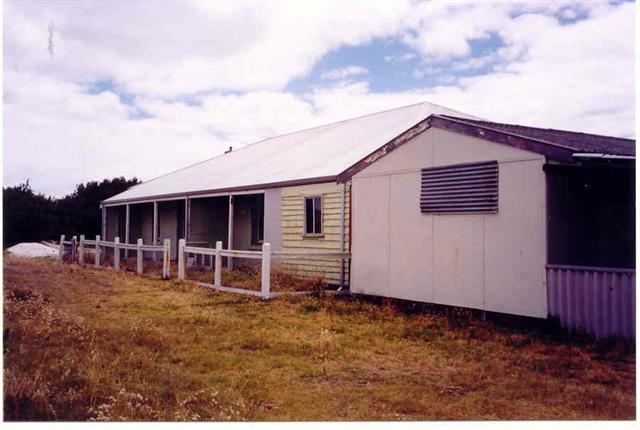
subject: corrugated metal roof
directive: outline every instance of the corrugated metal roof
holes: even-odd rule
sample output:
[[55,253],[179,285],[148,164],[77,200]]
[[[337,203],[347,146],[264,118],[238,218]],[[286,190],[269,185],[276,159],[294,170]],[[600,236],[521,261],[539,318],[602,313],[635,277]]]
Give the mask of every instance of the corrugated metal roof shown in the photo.
[[260,185],[301,181],[322,178],[329,180],[421,121],[433,114],[444,115],[473,119],[474,117],[437,105],[426,102],[367,115],[318,127],[270,138],[142,183],[106,200],[105,203],[146,199],[167,196],[251,187],[259,189]]
[[[404,137],[413,135],[411,129],[433,126],[486,139],[543,154],[549,158],[570,159],[573,154],[601,153],[622,156],[635,156],[635,140],[566,131],[490,122],[437,105],[424,102],[270,138],[147,181],[104,201],[106,203],[113,203],[245,189],[258,189],[269,186],[301,184],[347,178],[401,144]],[[431,124],[423,122],[431,116]]]

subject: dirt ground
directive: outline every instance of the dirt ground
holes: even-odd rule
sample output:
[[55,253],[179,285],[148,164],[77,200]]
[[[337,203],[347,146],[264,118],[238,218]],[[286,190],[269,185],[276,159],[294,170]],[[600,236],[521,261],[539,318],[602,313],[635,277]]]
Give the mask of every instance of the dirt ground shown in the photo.
[[320,295],[284,298],[268,301],[211,291],[190,281],[180,282],[144,278],[108,269],[83,268],[49,260],[4,257],[4,411],[6,420],[474,420],[503,419],[635,419],[635,354],[632,346],[616,340],[595,342],[585,337],[570,336],[547,325],[515,327],[495,321],[480,321],[465,310],[404,307],[392,302],[375,303],[364,299],[347,299]]

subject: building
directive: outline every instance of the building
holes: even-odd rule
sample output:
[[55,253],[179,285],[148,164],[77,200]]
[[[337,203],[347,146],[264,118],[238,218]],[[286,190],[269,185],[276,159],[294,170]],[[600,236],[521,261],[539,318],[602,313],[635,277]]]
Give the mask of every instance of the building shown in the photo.
[[222,240],[224,248],[243,250],[258,250],[263,241],[271,243],[272,250],[289,250],[350,251],[350,182],[338,183],[337,178],[340,173],[412,126],[432,114],[445,114],[470,117],[461,113],[428,103],[422,103],[267,139],[137,185],[104,201],[102,205],[103,215],[102,237],[112,241],[117,235],[123,242],[134,243],[140,237],[147,243],[160,243],[167,238],[171,240],[172,258],[177,254],[177,239],[184,238],[195,246],[215,246],[215,241]]
[[548,283],[549,271],[568,267],[632,269],[635,264],[634,207],[635,144],[634,140],[489,122],[426,102],[268,139],[141,184],[103,202],[103,235],[109,240],[117,235],[131,243],[141,236],[146,243],[170,237],[174,248],[178,237],[210,247],[218,239],[231,249],[252,249],[267,240],[275,250],[342,250],[352,253],[351,286],[352,292],[544,318],[555,304]]

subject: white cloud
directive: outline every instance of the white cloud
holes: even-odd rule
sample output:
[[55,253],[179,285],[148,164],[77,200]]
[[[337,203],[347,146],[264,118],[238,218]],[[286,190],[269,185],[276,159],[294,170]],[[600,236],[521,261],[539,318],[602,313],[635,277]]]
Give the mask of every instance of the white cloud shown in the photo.
[[[5,3],[4,36],[4,182],[11,185],[28,178],[36,190],[62,196],[77,183],[121,175],[146,179],[218,154],[231,145],[236,147],[265,137],[425,100],[492,120],[617,135],[633,135],[634,96],[634,66],[634,4],[589,6],[582,10],[590,18],[563,26],[550,14],[567,4],[535,4],[513,19],[513,4],[469,7],[438,3],[376,3],[366,7],[350,4],[325,7],[318,3],[282,5],[205,2],[189,4],[165,3],[74,3]],[[368,82],[331,82],[300,95],[282,90],[288,82],[307,73],[319,58],[340,46],[363,44],[376,37],[407,41],[426,62],[416,72],[436,75],[440,86],[399,91],[374,91]],[[497,33],[504,46],[481,57],[468,57],[470,40]],[[111,80],[120,90],[137,94],[132,105],[123,103],[113,89],[96,94],[87,94],[87,87],[98,80]],[[450,81],[454,69],[476,71],[489,64],[496,65],[493,71]],[[55,22],[55,56],[51,60],[47,51],[48,23]],[[403,48],[391,62],[400,67],[407,50]],[[135,119],[138,110],[152,115],[148,119]],[[369,73],[366,80],[375,82],[376,73]]]
[[397,63],[401,63],[409,61],[414,59],[418,56],[414,53],[406,53],[402,54],[398,54],[388,55],[384,57],[385,62]]
[[[364,3],[346,2],[324,3],[291,1],[286,3],[158,2],[36,2],[6,3],[5,18],[5,42],[6,67],[32,70],[73,80],[86,82],[109,77],[126,91],[167,97],[207,90],[280,90],[292,79],[307,73],[318,59],[331,50],[345,44],[359,44],[377,37],[396,33],[409,5],[406,1],[391,2],[377,1]],[[46,51],[49,23],[55,24],[55,55],[52,61]]]
[[363,67],[359,66],[347,66],[347,67],[329,70],[321,75],[322,79],[336,80],[341,79],[367,74],[369,73],[369,70]]

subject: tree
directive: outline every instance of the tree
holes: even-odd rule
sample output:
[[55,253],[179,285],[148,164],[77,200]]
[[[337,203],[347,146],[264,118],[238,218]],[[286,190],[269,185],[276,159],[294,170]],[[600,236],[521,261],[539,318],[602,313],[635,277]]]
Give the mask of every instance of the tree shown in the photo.
[[101,233],[101,214],[99,206],[100,202],[127,189],[141,182],[136,178],[130,179],[120,178],[106,179],[101,182],[93,181],[77,185],[74,192],[60,199],[55,199],[39,194],[34,194],[28,182],[17,186],[3,189],[4,217],[4,225],[3,246],[7,247],[19,242],[30,241],[36,241],[59,238],[60,233],[69,236],[84,234],[89,238]]
[[55,229],[57,224],[55,214],[56,204],[55,200],[42,194],[34,194],[28,181],[16,186],[3,189],[3,215],[4,219],[3,240],[4,248],[19,242],[37,241],[55,238]]

